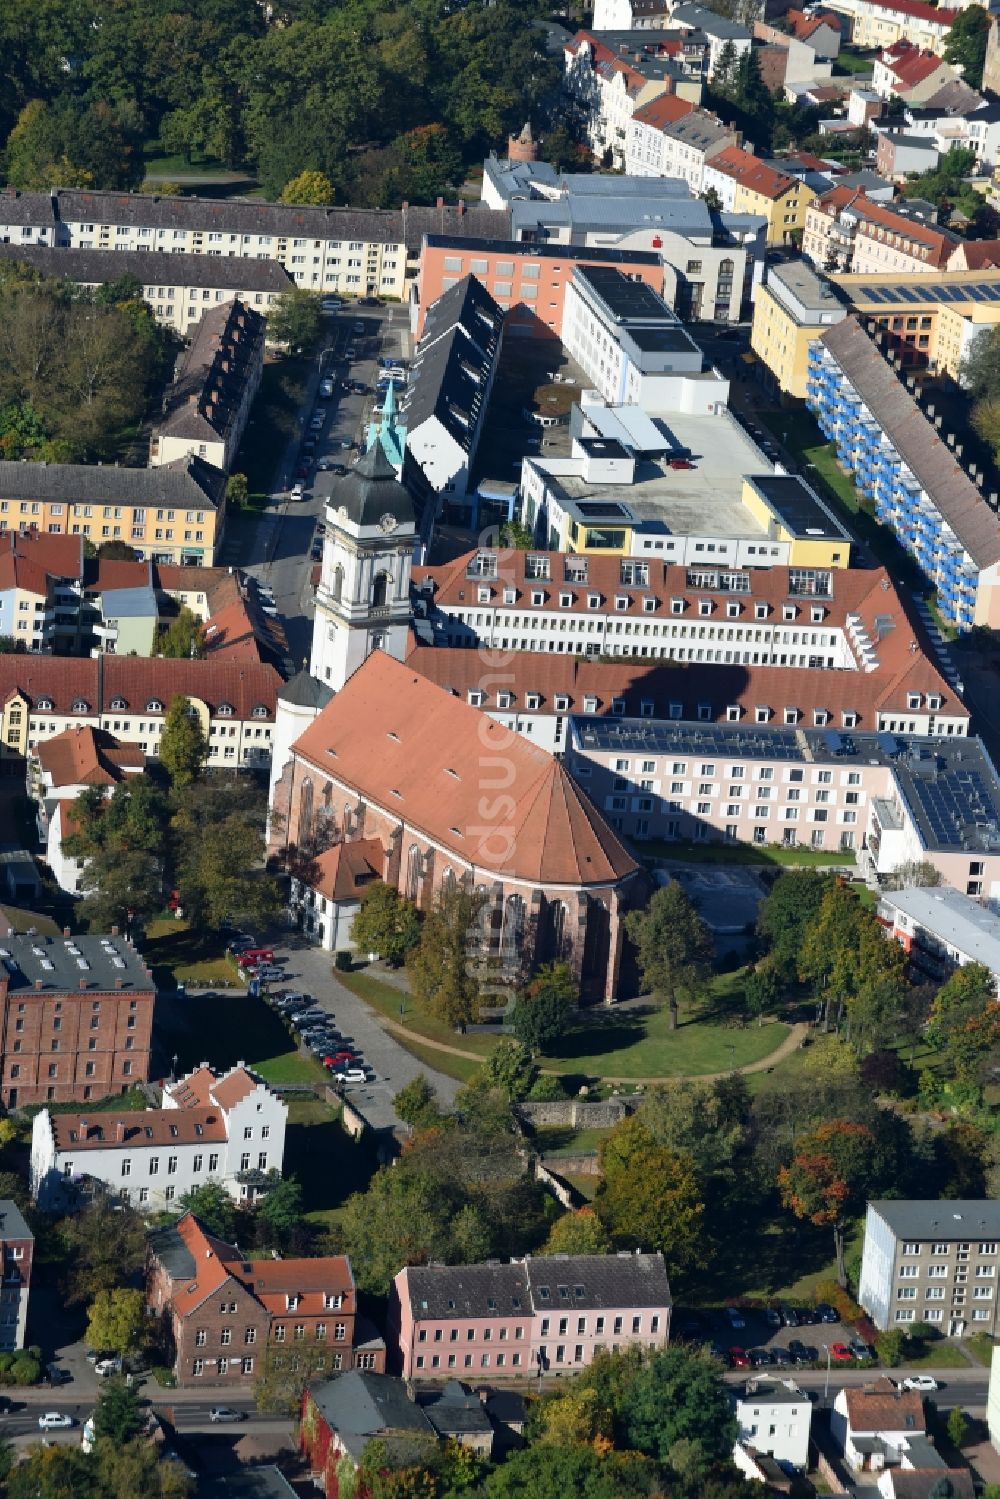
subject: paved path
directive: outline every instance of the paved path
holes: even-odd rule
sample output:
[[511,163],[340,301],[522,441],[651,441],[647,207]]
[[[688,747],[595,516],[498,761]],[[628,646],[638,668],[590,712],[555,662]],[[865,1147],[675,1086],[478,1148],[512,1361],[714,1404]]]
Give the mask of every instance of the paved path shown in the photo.
[[[605,1075],[602,1080],[609,1083],[622,1084],[630,1083],[648,1086],[667,1081],[693,1080],[702,1081],[714,1081],[730,1076],[732,1071],[747,1074],[769,1070],[800,1048],[810,1029],[807,1023],[793,1024],[788,1035],[773,1052],[758,1060],[723,1072],[685,1075],[675,1074],[652,1077],[619,1076]],[[404,1043],[409,1041],[427,1049],[478,1063],[484,1060],[482,1054],[468,1051],[456,1046],[432,1040],[395,1021],[379,1016],[379,1023]],[[559,1076],[553,1069],[540,1068],[541,1072]]]

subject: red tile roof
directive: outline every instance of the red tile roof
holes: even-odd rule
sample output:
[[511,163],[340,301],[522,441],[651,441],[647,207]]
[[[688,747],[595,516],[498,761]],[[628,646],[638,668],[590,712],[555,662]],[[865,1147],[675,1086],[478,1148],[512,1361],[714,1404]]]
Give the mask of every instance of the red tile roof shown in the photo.
[[687,100],[673,94],[664,94],[642,106],[634,112],[633,121],[659,129],[683,117],[695,109],[695,105]]
[[368,883],[384,877],[385,853],[382,844],[376,839],[364,839],[353,842],[338,844],[318,855],[313,862],[316,871],[309,881],[311,888],[332,900],[358,899]]
[[20,532],[0,531],[0,559],[15,557],[30,561],[52,577],[79,579],[83,577],[84,566],[82,537],[34,531]]
[[[122,698],[131,710],[157,716],[165,712],[174,696],[183,695],[204,701],[214,713],[220,703],[230,703],[237,718],[252,719],[254,706],[266,709],[261,722],[273,722],[281,675],[268,664],[205,660],[182,660],[105,655],[97,659],[0,655],[0,701],[5,701],[17,691],[25,695],[34,713],[49,711],[61,716],[70,715],[77,700],[87,705],[78,712],[93,714],[109,711],[112,700]],[[38,709],[40,701],[52,701],[52,710]],[[151,701],[160,701],[164,707],[157,711],[148,706]]]
[[121,743],[110,734],[89,725],[80,725],[66,730],[39,743],[37,757],[42,768],[50,778],[53,787],[76,785],[114,785],[120,781],[127,770],[143,771],[146,757],[136,744]]
[[909,1430],[914,1434],[923,1433],[926,1429],[922,1395],[917,1392],[904,1390],[896,1386],[890,1378],[882,1376],[871,1385],[858,1388],[845,1388],[844,1393],[848,1419],[852,1432],[859,1434],[872,1432]]
[[960,245],[953,248],[951,258],[957,261],[962,260],[964,269],[981,271],[1000,267],[1000,239],[976,241],[962,241]]
[[188,1111],[167,1108],[115,1115],[113,1111],[97,1115],[92,1112],[83,1114],[55,1114],[51,1116],[52,1134],[58,1151],[107,1149],[125,1143],[131,1148],[157,1147],[174,1144],[192,1144],[202,1140],[210,1143],[225,1142],[227,1137],[225,1122],[218,1108],[201,1108]]
[[711,160],[711,167],[736,180],[747,189],[773,199],[780,197],[792,187],[799,185],[795,179],[768,166],[751,153],[737,146],[730,146],[715,154]]
[[184,1110],[214,1106],[228,1112],[261,1084],[240,1062],[220,1077],[205,1062],[197,1068],[167,1088],[176,1109]]
[[[378,651],[368,658],[296,742],[295,753],[413,829],[438,843],[463,863],[532,883],[583,886],[612,883],[633,876],[638,866],[559,761],[445,693],[418,673]],[[487,792],[487,763],[502,755],[504,770],[504,796]]]
[[882,4],[876,4],[875,9],[886,12],[928,22],[937,22],[946,27],[950,27],[958,16],[959,11],[939,7],[926,3],[922,0],[882,0]]
[[889,65],[898,85],[905,89],[911,89],[939,70],[944,64],[941,58],[932,52],[910,47]]

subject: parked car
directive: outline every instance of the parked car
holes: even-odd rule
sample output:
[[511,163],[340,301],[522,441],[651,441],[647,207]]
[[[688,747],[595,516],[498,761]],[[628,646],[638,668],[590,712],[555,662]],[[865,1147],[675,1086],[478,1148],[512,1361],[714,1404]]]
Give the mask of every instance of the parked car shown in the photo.
[[325,423],[325,413],[316,410],[313,414],[310,420],[310,427],[312,431],[317,432],[321,431]]
[[778,1308],[772,1307],[768,1307],[765,1312],[765,1318],[767,1325],[773,1328],[779,1328],[783,1325],[781,1313]]
[[368,1081],[368,1075],[365,1069],[358,1067],[344,1069],[334,1074],[345,1084],[357,1085],[362,1084]]
[[353,334],[362,335],[366,332],[364,321],[356,320],[352,325],[351,330]]
[[381,300],[374,296],[367,296],[358,298],[357,303],[358,306],[373,307],[381,307],[383,304]]
[[74,1427],[76,1423],[74,1416],[65,1413],[53,1412],[47,1412],[39,1415],[38,1424],[40,1430],[45,1431]]
[[122,1359],[117,1356],[109,1356],[99,1360],[94,1364],[95,1373],[102,1378],[107,1378],[122,1371]]
[[322,311],[328,313],[335,312],[341,309],[344,305],[342,299],[335,297],[322,297],[320,305]]
[[838,1362],[847,1362],[852,1360],[854,1356],[850,1348],[845,1344],[841,1342],[834,1342],[830,1347],[830,1351],[831,1359]]
[[692,470],[696,468],[696,465],[688,459],[680,458],[674,458],[669,460],[669,467],[673,470]]
[[328,399],[333,396],[334,386],[333,381],[331,377],[326,377],[320,381],[319,390],[319,394],[324,399]]
[[782,1305],[779,1309],[783,1325],[787,1327],[796,1327],[800,1324],[798,1314],[794,1308],[788,1305]]
[[293,1004],[303,1009],[312,1004],[313,997],[309,993],[302,991],[293,991],[286,992],[285,999],[289,1004]]
[[241,959],[245,966],[248,960],[256,964],[264,963],[273,964],[275,956],[274,950],[268,947],[253,947],[243,951]]
[[798,1340],[790,1340],[788,1350],[794,1362],[799,1365],[815,1362],[818,1358],[818,1350],[811,1345],[807,1345]]
[[779,1345],[774,1345],[770,1349],[773,1364],[777,1366],[789,1366],[792,1362],[792,1356],[786,1348]]
[[933,1376],[925,1374],[906,1376],[901,1382],[902,1389],[924,1393],[930,1393],[938,1390],[939,1386]]
[[347,475],[348,471],[346,465],[335,463],[330,466],[331,472],[338,477],[343,477]]
[[727,1354],[729,1363],[732,1368],[746,1368],[750,1367],[750,1360],[744,1349],[737,1346],[728,1349]]
[[[282,970],[274,965],[261,964],[254,970],[254,976],[263,983],[269,983],[279,981],[282,977]],[[265,604],[264,612],[269,613],[272,611]],[[277,613],[276,608],[273,612]]]
[[212,1407],[209,1414],[210,1421],[214,1423],[221,1423],[240,1422],[246,1419],[246,1413],[227,1406]]
[[840,1321],[840,1317],[835,1308],[826,1303],[817,1303],[815,1310],[821,1323],[826,1324],[834,1324]]
[[859,1339],[852,1339],[848,1345],[854,1358],[860,1361],[871,1360],[874,1356],[874,1350],[866,1343]]
[[734,1307],[726,1307],[725,1314],[731,1326],[735,1329],[743,1329],[746,1325],[745,1317],[739,1309]]
[[752,1366],[756,1368],[768,1366],[772,1363],[772,1357],[770,1352],[765,1348],[753,1348],[748,1351],[748,1357]]
[[304,491],[303,483],[297,480],[293,485],[289,495],[292,502],[299,502],[303,499]]

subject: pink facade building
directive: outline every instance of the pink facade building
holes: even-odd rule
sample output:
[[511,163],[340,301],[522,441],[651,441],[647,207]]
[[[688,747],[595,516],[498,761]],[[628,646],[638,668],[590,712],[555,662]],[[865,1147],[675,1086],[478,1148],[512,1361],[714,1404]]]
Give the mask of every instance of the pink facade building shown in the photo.
[[406,1267],[397,1276],[390,1292],[387,1325],[388,1355],[404,1378],[517,1378],[575,1372],[591,1363],[596,1353],[637,1344],[656,1350],[667,1345],[672,1301],[662,1254],[626,1253],[614,1255],[574,1256],[557,1255],[475,1265]]

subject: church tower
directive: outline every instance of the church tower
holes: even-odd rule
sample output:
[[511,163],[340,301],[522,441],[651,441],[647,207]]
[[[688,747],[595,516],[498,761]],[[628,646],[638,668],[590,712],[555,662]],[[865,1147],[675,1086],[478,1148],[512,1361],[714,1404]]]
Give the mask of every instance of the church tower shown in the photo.
[[336,692],[374,649],[380,649],[400,660],[404,658],[410,621],[410,576],[416,533],[416,519],[411,497],[398,479],[381,441],[375,440],[347,477],[336,486],[327,503],[321,580],[317,588],[310,672],[318,681]]

